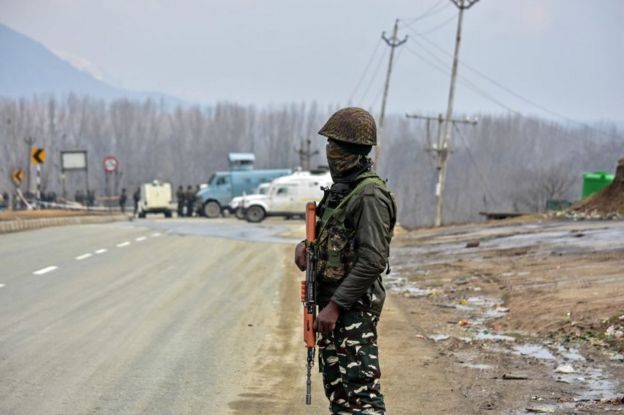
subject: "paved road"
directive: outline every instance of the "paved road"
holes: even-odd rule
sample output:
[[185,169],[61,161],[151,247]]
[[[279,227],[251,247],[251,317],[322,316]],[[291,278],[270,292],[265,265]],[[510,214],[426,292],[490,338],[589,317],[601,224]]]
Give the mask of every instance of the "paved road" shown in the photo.
[[[284,306],[283,277],[292,271],[284,260],[291,249],[287,245],[267,242],[291,242],[277,234],[286,229],[267,226],[228,227],[224,221],[211,222],[198,219],[180,219],[63,227],[0,235],[0,414],[194,414],[269,413],[280,401],[279,397],[262,396],[266,410],[253,411],[254,396],[244,393],[254,389],[250,382],[264,381],[254,369],[267,351],[294,354],[291,349],[300,346],[299,333],[279,318]],[[293,382],[301,382],[300,375],[291,375],[282,379],[295,394],[302,393]],[[282,346],[271,348],[275,333],[282,331]],[[321,391],[316,385],[315,402],[322,402]],[[295,302],[290,302],[289,316],[298,310]],[[304,367],[293,361],[281,368]],[[245,238],[262,242],[240,242]]]

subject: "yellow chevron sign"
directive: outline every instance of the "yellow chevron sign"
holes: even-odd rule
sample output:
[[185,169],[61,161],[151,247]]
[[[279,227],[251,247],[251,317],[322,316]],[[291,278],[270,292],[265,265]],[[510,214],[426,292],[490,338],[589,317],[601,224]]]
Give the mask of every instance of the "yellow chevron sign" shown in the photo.
[[14,182],[16,185],[21,183],[23,181],[24,175],[24,171],[21,169],[14,169],[12,172],[11,177]]
[[32,148],[32,162],[35,164],[42,164],[45,162],[46,156],[45,150],[43,148],[33,147]]

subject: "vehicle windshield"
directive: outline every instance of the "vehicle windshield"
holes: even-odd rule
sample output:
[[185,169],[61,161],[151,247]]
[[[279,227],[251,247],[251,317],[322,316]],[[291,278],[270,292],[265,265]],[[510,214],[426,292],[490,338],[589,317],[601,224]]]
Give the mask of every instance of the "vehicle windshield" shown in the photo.
[[214,182],[216,178],[216,174],[213,173],[208,180],[208,185],[212,185],[216,184]]

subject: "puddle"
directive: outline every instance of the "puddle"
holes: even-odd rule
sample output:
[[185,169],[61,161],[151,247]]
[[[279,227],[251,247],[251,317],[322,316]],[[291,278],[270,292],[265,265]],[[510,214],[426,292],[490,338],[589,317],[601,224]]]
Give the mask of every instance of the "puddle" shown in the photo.
[[558,354],[562,356],[565,360],[583,362],[587,361],[586,360],[580,353],[578,350],[574,349],[567,349],[562,346],[558,346],[557,350]]
[[411,297],[416,298],[421,297],[425,297],[432,294],[432,290],[426,289],[422,289],[417,287],[409,286],[399,287],[391,288],[391,291]]
[[518,355],[532,357],[542,360],[556,360],[555,356],[551,353],[549,349],[544,346],[535,344],[518,344],[513,347],[513,353]]
[[475,336],[476,340],[481,340],[504,341],[511,341],[511,342],[515,341],[515,338],[511,336],[505,335],[503,334],[493,333],[487,330],[485,330],[478,332]]
[[613,379],[606,375],[602,369],[594,367],[586,369],[584,381],[582,381],[585,390],[581,391],[577,400],[581,401],[586,400],[591,400],[610,399],[615,397],[618,385],[616,380]]
[[483,370],[489,370],[495,368],[491,365],[487,364],[464,363],[461,364],[461,366],[474,369]]
[[451,337],[449,335],[443,334],[434,334],[436,335],[431,335],[427,336],[427,337],[435,342],[439,342],[442,341],[447,340]]

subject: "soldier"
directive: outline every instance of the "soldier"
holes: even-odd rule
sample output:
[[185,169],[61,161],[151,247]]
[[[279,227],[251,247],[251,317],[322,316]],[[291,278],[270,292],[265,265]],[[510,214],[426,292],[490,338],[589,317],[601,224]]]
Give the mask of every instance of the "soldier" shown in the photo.
[[[374,120],[368,112],[359,108],[344,108],[333,114],[318,134],[328,138],[326,150],[329,167],[334,184],[327,190],[317,209],[317,242],[315,249],[317,259],[316,300],[320,310],[314,326],[318,334],[319,360],[326,395],[329,401],[331,414],[385,414],[385,405],[380,386],[380,371],[376,327],[386,298],[381,275],[388,268],[389,247],[396,219],[396,208],[394,200],[384,181],[371,170],[372,162],[367,156],[376,141],[376,128]],[[301,243],[295,248],[295,262],[302,271],[306,268],[305,245]]]
[[177,213],[178,217],[182,217],[184,214],[185,200],[185,194],[184,189],[182,185],[179,185],[179,186],[176,192],[177,204]]
[[196,200],[196,195],[195,191],[191,185],[189,185],[188,184],[186,194],[187,214],[188,218],[193,216],[194,209],[194,205]]
[[141,195],[140,187],[138,188],[137,188],[133,194],[134,210],[135,211],[133,213],[135,217],[138,213],[139,203]]
[[119,197],[119,201],[120,209],[122,213],[125,213],[125,208],[127,200],[127,195],[126,190],[127,189],[123,188],[120,196]]

